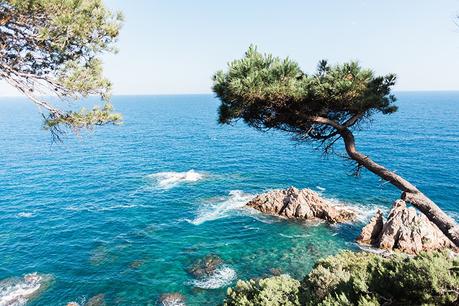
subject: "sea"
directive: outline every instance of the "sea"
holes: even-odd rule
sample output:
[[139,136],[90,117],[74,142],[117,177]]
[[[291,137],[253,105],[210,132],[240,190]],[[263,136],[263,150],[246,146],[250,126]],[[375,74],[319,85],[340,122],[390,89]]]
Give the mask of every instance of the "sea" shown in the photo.
[[[178,293],[184,297],[187,305],[217,305],[223,301],[228,287],[235,285],[238,279],[253,279],[283,273],[301,280],[310,271],[317,260],[344,250],[361,250],[354,242],[360,230],[378,208],[388,211],[401,192],[364,169],[359,177],[352,176],[354,166],[345,156],[342,144],[338,143],[334,153],[326,156],[313,144],[295,142],[290,135],[276,131],[258,132],[241,122],[224,126],[217,123],[218,99],[210,95],[113,96],[113,106],[124,115],[123,125],[99,127],[92,130],[66,134],[60,142],[53,141],[50,132],[42,129],[42,118],[36,107],[24,98],[0,98],[0,305],[86,305],[157,305],[164,294]],[[409,180],[457,220],[459,216],[459,92],[397,92],[399,111],[391,115],[376,115],[355,134],[358,150]],[[329,201],[353,207],[360,215],[356,222],[337,225],[315,222],[293,222],[263,215],[243,205],[258,193],[290,186],[313,189]],[[212,274],[195,278],[189,268],[208,255],[218,256],[222,261]],[[90,99],[82,103],[88,106],[98,101]],[[77,108],[79,104],[62,106]]]

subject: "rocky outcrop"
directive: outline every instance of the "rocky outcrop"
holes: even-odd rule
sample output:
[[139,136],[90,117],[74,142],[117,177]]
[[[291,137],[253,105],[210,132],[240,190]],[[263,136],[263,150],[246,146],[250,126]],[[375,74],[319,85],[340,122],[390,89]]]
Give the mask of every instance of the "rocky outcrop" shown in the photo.
[[412,207],[407,207],[403,200],[396,200],[389,214],[387,221],[384,222],[383,214],[379,210],[366,226],[362,229],[361,233],[357,239],[358,243],[388,250],[395,250],[411,254],[415,254],[421,251],[444,249],[445,248],[455,248],[454,244],[442,233],[438,227],[434,224],[423,214]]
[[190,274],[197,278],[201,278],[212,275],[218,267],[222,264],[223,264],[223,260],[218,256],[213,254],[210,254],[201,259],[196,260],[187,270],[189,274]]
[[246,204],[248,206],[267,214],[273,215],[290,219],[298,219],[302,220],[317,219],[322,219],[332,223],[339,222],[344,222],[352,220],[356,218],[356,213],[350,209],[332,204],[321,197],[315,192],[309,189],[304,189],[300,190],[294,187],[283,190],[274,190],[257,196]]

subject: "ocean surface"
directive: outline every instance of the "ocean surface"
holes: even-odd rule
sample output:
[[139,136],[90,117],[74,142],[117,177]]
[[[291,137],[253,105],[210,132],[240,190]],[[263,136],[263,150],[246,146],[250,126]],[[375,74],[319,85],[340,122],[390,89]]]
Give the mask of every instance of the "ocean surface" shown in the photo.
[[[230,126],[219,126],[216,122],[218,101],[210,95],[184,95],[180,96],[118,96],[113,99],[114,107],[124,115],[124,125],[99,128],[76,137],[69,134],[62,143],[52,143],[49,133],[41,129],[41,117],[34,106],[23,98],[0,98],[0,305],[65,305],[72,301],[82,305],[92,297],[104,298],[108,305],[155,305],[162,294],[178,292],[185,296],[189,305],[215,305],[222,301],[228,286],[235,284],[235,280],[267,276],[279,271],[300,278],[307,274],[318,258],[336,253],[343,249],[359,249],[353,241],[361,228],[378,207],[387,209],[401,193],[364,170],[360,178],[351,177],[352,164],[340,157],[342,146],[338,144],[337,155],[325,157],[311,145],[292,142],[289,135],[278,132],[259,133],[240,123]],[[356,133],[357,146],[364,153],[408,179],[457,219],[459,212],[459,92],[399,92],[399,112],[389,116],[378,116],[361,131]],[[360,213],[359,222],[335,226],[317,223],[304,224],[265,217],[242,206],[254,195],[275,188],[293,186],[317,190],[326,198],[355,207]],[[196,278],[187,272],[194,262],[210,254],[217,255],[224,261],[210,277]]]

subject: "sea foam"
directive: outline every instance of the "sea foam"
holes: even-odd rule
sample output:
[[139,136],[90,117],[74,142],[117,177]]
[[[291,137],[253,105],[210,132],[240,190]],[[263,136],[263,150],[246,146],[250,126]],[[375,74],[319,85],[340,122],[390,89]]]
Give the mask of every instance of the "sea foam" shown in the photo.
[[388,207],[383,206],[379,206],[375,204],[371,203],[354,203],[343,201],[339,199],[333,198],[325,198],[328,202],[338,207],[346,208],[352,210],[356,213],[357,217],[357,221],[363,223],[367,223],[374,215],[379,208],[385,215],[389,211]]
[[227,266],[223,265],[215,270],[215,272],[206,278],[194,280],[189,283],[195,287],[205,289],[216,289],[227,286],[231,284],[231,282],[235,280],[237,275],[235,270]]
[[195,171],[194,169],[184,172],[161,172],[148,175],[147,177],[154,180],[157,188],[166,190],[178,186],[179,184],[186,183],[196,182],[204,178],[205,174]]
[[29,300],[37,295],[44,290],[45,290],[51,279],[50,275],[41,275],[36,273],[27,274],[21,278],[11,278],[0,281],[0,306],[21,306],[26,304]]
[[24,218],[31,218],[35,215],[33,213],[29,212],[21,212],[17,214],[17,217]]
[[222,218],[226,217],[235,211],[240,210],[249,201],[253,198],[253,195],[245,193],[239,190],[234,190],[230,192],[228,197],[217,202],[205,204],[199,211],[195,219],[189,222],[195,225],[199,225],[205,222]]

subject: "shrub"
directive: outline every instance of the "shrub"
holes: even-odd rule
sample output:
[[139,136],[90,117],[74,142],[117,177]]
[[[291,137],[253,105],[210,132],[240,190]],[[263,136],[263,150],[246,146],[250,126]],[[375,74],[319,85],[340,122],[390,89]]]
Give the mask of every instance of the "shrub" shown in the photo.
[[256,280],[243,281],[239,280],[234,288],[228,288],[227,295],[224,305],[227,306],[269,306],[274,305],[293,306],[300,305],[299,298],[299,294],[300,282],[286,275],[277,276]]
[[409,257],[401,254],[388,257],[384,257],[375,254],[361,253],[354,253],[348,251],[319,261],[309,275],[303,280],[301,288],[301,298],[304,305],[374,305],[391,304],[414,305],[446,305],[459,300],[459,260],[451,258],[446,252],[439,252],[423,253],[415,257]]
[[414,257],[400,254],[387,257],[368,253],[347,251],[320,260],[309,274],[301,283],[285,275],[258,280],[238,281],[236,287],[228,289],[225,305],[245,306],[258,305],[321,305],[325,306],[339,305],[448,305],[459,303],[459,257],[453,257],[446,252],[438,252],[422,253]]

